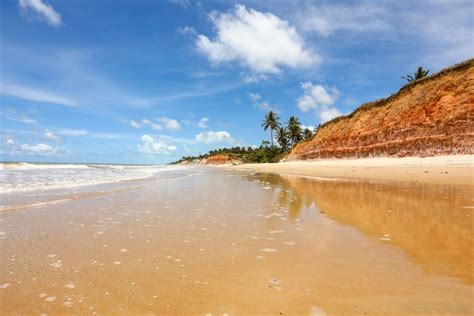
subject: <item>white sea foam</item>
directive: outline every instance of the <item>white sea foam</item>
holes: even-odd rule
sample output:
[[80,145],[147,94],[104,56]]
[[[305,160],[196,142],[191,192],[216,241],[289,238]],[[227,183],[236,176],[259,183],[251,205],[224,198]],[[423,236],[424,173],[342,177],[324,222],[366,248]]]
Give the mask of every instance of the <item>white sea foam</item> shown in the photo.
[[111,183],[132,180],[137,180],[149,178],[161,172],[168,171],[174,171],[184,169],[182,166],[140,165],[108,165],[86,164],[44,164],[22,163],[0,163],[0,193],[31,192],[29,191],[71,188],[92,185]]

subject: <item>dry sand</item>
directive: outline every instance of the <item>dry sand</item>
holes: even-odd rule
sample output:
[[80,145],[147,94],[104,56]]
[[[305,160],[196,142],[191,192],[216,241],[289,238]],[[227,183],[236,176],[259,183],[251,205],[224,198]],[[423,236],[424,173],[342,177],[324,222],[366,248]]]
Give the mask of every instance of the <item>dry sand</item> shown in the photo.
[[296,161],[279,163],[255,164],[246,164],[229,167],[235,170],[245,170],[249,171],[319,177],[338,178],[402,181],[441,184],[449,184],[474,185],[474,155],[453,155],[451,156],[422,157],[388,158],[384,157],[378,158],[348,159],[333,159],[306,161]]

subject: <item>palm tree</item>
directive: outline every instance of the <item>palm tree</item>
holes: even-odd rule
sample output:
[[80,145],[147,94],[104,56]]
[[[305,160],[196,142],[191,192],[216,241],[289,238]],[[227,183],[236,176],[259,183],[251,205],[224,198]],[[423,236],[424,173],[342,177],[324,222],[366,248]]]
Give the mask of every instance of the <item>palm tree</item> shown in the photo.
[[413,75],[402,76],[401,78],[405,79],[409,82],[412,82],[427,76],[429,74],[430,70],[425,70],[421,65]]
[[287,128],[285,127],[278,127],[278,129],[276,131],[276,138],[278,142],[284,151],[286,150],[289,144],[289,133]]
[[278,116],[275,112],[271,111],[265,115],[265,119],[263,120],[261,125],[264,129],[265,131],[270,128],[271,138],[271,145],[273,148],[273,130],[276,130],[280,125]]
[[305,140],[309,140],[313,137],[313,133],[309,128],[305,128],[303,131],[303,137]]
[[287,123],[287,127],[289,132],[289,136],[291,143],[292,148],[296,143],[302,140],[302,135],[301,124],[296,116],[292,116],[288,119]]

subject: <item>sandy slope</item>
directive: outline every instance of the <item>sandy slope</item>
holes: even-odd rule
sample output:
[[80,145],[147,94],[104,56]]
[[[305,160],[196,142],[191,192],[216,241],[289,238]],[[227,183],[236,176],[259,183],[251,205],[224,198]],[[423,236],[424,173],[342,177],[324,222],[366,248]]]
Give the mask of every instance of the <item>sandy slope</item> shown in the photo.
[[353,178],[377,180],[383,180],[406,181],[430,183],[453,184],[474,185],[474,155],[455,155],[451,156],[422,157],[389,158],[338,159],[331,159],[308,161],[297,161],[269,164],[246,164],[235,166],[225,166],[235,170],[246,170],[256,172],[263,172],[309,176],[327,177],[336,178]]

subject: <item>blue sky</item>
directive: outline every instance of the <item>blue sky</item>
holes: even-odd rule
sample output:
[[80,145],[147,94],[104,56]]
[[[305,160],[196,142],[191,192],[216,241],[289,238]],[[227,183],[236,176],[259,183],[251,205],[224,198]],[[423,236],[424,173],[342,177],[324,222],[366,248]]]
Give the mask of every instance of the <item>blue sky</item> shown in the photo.
[[401,77],[422,65],[433,72],[473,57],[473,6],[471,1],[407,1],[258,1],[124,0],[112,1],[6,0],[0,2],[0,114],[1,160],[66,162],[163,163],[224,146],[258,145],[270,136],[259,127],[266,110],[276,110],[283,121],[295,114],[305,126],[315,126],[336,116],[350,112],[362,103],[389,96],[403,85]]

